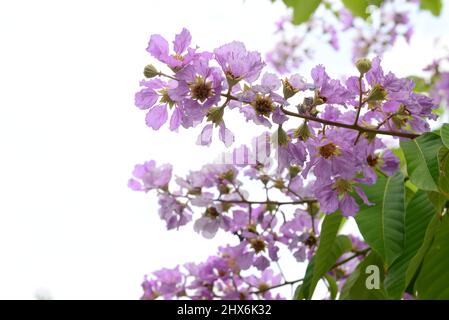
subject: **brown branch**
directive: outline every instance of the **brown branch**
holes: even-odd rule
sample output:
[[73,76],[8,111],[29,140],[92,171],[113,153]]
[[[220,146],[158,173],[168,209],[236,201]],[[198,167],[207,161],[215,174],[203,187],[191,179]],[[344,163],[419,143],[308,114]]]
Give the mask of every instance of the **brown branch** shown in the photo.
[[303,114],[295,113],[287,110],[281,105],[281,110],[287,115],[313,121],[324,124],[358,131],[362,133],[373,133],[383,135],[395,136],[400,137],[412,139],[417,138],[419,135],[411,133],[398,132],[394,131],[390,131],[374,129],[352,124],[347,124],[328,120],[324,119]]

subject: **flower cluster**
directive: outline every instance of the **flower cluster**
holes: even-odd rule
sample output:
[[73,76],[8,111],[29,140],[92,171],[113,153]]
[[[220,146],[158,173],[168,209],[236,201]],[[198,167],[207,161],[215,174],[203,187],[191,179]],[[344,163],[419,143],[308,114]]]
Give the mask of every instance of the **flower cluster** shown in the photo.
[[312,58],[314,54],[314,47],[317,41],[325,40],[332,49],[339,51],[340,36],[352,37],[354,62],[360,58],[372,55],[381,55],[399,39],[404,39],[409,42],[413,34],[413,28],[408,17],[411,12],[416,9],[417,0],[406,1],[397,1],[387,0],[382,2],[378,10],[373,11],[369,20],[365,20],[360,17],[355,17],[343,5],[340,1],[323,1],[324,5],[318,7],[319,14],[313,15],[309,21],[299,26],[290,25],[291,17],[287,16],[281,18],[276,24],[276,34],[279,34],[279,39],[275,46],[267,55],[267,62],[281,74],[287,73],[298,68],[301,63]]
[[[191,222],[195,231],[205,238],[213,238],[219,231],[233,234],[236,243],[219,249],[219,254],[200,264],[187,264],[183,268],[165,269],[156,272],[143,283],[144,298],[172,297],[250,299],[259,295],[266,299],[281,297],[270,293],[270,289],[298,283],[284,279],[279,265],[280,253],[286,251],[298,261],[310,260],[320,242],[320,213],[330,214],[339,210],[345,218],[356,215],[361,205],[372,205],[363,190],[363,186],[375,183],[379,175],[392,176],[399,168],[399,159],[389,150],[381,136],[412,138],[430,129],[427,120],[436,118],[435,105],[428,96],[414,92],[414,81],[384,72],[379,58],[358,60],[352,76],[339,80],[331,78],[321,64],[313,68],[309,79],[297,74],[282,79],[274,74],[264,72],[265,65],[258,52],[248,51],[241,42],[230,42],[210,52],[191,46],[191,34],[185,28],[174,40],[173,52],[169,51],[168,41],[158,35],[152,35],[148,48],[150,54],[165,65],[169,72],[164,72],[152,65],[145,66],[142,88],[136,95],[137,108],[148,110],[145,123],[155,131],[168,121],[172,131],[203,125],[197,143],[201,145],[211,145],[214,128],[218,128],[218,137],[227,146],[231,146],[236,138],[225,123],[230,110],[236,110],[249,122],[266,128],[267,132],[256,138],[256,147],[244,145],[233,149],[222,164],[208,164],[184,177],[173,177],[171,165],[158,165],[152,160],[136,166],[128,186],[135,191],[156,193],[159,199],[159,215],[169,229],[177,229]],[[350,268],[344,255],[338,266],[331,271],[338,272],[337,280],[344,281]],[[363,243],[353,238],[353,254],[357,257],[366,254]],[[259,187],[263,198],[254,198],[249,194]]]

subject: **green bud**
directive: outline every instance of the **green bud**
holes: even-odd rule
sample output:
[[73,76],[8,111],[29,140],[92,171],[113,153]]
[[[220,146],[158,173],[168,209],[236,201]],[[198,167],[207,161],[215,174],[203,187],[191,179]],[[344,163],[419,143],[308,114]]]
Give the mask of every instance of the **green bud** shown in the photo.
[[268,185],[266,184],[270,181],[270,177],[267,175],[261,175],[260,177],[261,181],[264,185]]
[[366,73],[371,69],[372,65],[370,60],[365,58],[361,58],[356,62],[356,66],[358,70],[361,74],[365,74]]
[[391,118],[391,119],[394,124],[395,125],[397,129],[399,129],[406,125],[407,122],[409,117],[405,115],[396,115]]
[[387,98],[387,93],[385,89],[379,84],[376,84],[370,91],[366,100],[367,102],[380,101],[385,100],[386,96]]
[[375,139],[376,135],[376,133],[374,132],[364,132],[364,135],[367,140],[371,142],[372,141]]
[[268,202],[265,207],[266,210],[271,212],[275,210],[276,210],[277,206],[276,204],[269,202]]
[[274,183],[274,187],[278,189],[282,189],[286,187],[285,186],[284,181],[280,178],[278,179],[276,179]]
[[222,122],[224,113],[224,108],[220,107],[213,107],[211,108],[210,108],[207,114],[207,121],[210,121],[215,124],[218,125]]
[[288,99],[295,95],[298,91],[291,85],[287,79],[283,80],[282,81],[283,87],[283,91],[284,99]]
[[321,105],[327,102],[327,98],[323,96],[321,96],[319,90],[315,90],[315,93],[313,101],[313,106],[316,106]]
[[289,173],[291,177],[296,177],[299,173],[301,170],[302,169],[298,166],[294,165],[289,167]]
[[147,78],[152,78],[158,76],[159,74],[158,70],[152,65],[150,64],[146,66],[145,65],[144,72],[144,76]]
[[238,78],[235,77],[231,74],[227,73],[226,75],[226,79],[228,83],[229,88],[231,88],[237,84],[241,79],[240,77]]
[[226,202],[222,202],[221,204],[222,210],[223,212],[227,212],[232,206],[232,203]]
[[308,204],[307,209],[310,215],[313,216],[317,215],[319,212],[319,204],[317,202],[313,202]]
[[311,135],[307,122],[304,122],[303,124],[294,131],[294,137],[296,138],[300,138],[304,141],[305,141],[312,136]]
[[284,146],[288,145],[288,138],[287,134],[282,128],[282,126],[279,126],[278,128],[277,135],[277,139],[279,146]]

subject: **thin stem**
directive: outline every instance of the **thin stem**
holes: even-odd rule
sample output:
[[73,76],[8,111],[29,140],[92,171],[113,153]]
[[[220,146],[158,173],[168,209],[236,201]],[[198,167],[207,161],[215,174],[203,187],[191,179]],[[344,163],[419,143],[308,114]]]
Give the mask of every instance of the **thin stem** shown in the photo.
[[368,248],[357,252],[353,255],[337,263],[332,266],[331,270],[340,266],[352,260],[357,257],[361,256],[362,255],[366,255],[371,249],[372,248]]
[[276,285],[275,285],[264,290],[261,290],[250,292],[250,294],[257,294],[264,293],[270,290],[282,287],[288,285],[292,285],[301,281],[303,281],[303,278],[299,279],[291,281],[286,281],[280,284]]
[[367,132],[376,134],[394,136],[407,138],[412,139],[417,138],[419,135],[411,133],[398,132],[394,131],[379,130],[377,129],[364,127],[357,125],[352,124],[348,124],[332,121],[311,116],[308,115],[295,113],[287,110],[281,105],[281,110],[287,115],[304,119],[328,125],[349,129],[356,130],[363,133]]
[[362,108],[364,103],[362,99],[363,95],[362,86],[363,74],[360,74],[359,79],[358,77],[359,89],[359,103],[357,111],[356,116],[354,123],[354,126],[357,126],[361,111]]
[[224,203],[234,203],[255,204],[270,204],[279,206],[284,205],[288,205],[303,204],[315,202],[318,200],[314,199],[306,199],[298,201],[269,201],[267,202],[266,200],[262,201],[239,200],[230,200],[216,199],[213,201],[218,201]]

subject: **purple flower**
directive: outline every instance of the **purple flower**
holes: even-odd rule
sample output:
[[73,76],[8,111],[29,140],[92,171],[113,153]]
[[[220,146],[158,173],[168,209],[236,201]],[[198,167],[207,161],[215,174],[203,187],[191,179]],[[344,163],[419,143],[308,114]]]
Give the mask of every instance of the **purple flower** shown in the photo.
[[449,72],[441,72],[438,79],[437,79],[430,92],[431,97],[435,100],[434,101],[437,105],[444,101],[449,103]]
[[342,130],[336,130],[333,135],[328,131],[326,136],[328,137],[332,136],[332,140],[328,139],[311,138],[306,141],[306,143],[310,156],[310,160],[306,165],[302,173],[303,177],[306,178],[310,170],[313,168],[313,172],[318,180],[328,180],[330,177],[338,175],[348,179],[354,177],[357,171],[355,156],[352,151],[353,147],[352,140],[348,140],[341,134]]
[[[158,130],[161,126],[167,122],[168,118],[168,107],[175,107],[170,120],[170,129],[175,130],[177,129],[182,118],[183,110],[179,103],[175,101],[174,97],[176,97],[178,86],[178,81],[173,81],[165,82],[159,79],[152,79],[147,81],[142,81],[140,84],[145,87],[135,94],[135,103],[137,107],[144,110],[148,110],[146,117],[146,124],[154,130]],[[158,105],[155,104],[159,101]]]
[[252,51],[247,51],[244,44],[240,42],[235,41],[228,44],[226,44],[214,50],[215,58],[220,65],[228,80],[235,82],[243,79],[249,82],[257,80],[265,64],[261,59],[260,53]]
[[166,188],[171,179],[172,175],[172,166],[169,164],[165,164],[156,168],[156,162],[153,160],[144,163],[136,165],[133,174],[136,179],[133,178],[129,180],[128,184],[130,188],[136,191],[148,191],[152,189],[162,188]]
[[175,196],[165,193],[159,196],[159,215],[162,220],[166,221],[167,230],[176,229],[190,222],[192,218],[192,214],[186,206],[182,203],[177,200]]
[[[196,144],[204,146],[208,146],[212,143],[213,129],[214,128],[213,124],[207,124],[202,130],[202,131],[198,137]],[[224,143],[226,147],[230,147],[233,143],[235,139],[234,135],[226,126],[224,122],[225,121],[221,121],[219,125],[219,139]]]
[[382,109],[389,117],[383,123],[391,130],[405,130],[408,123],[411,129],[416,132],[421,133],[429,130],[429,126],[426,120],[438,118],[432,111],[437,107],[433,101],[425,95],[413,93],[414,84],[412,80],[404,78],[398,78],[391,72],[385,75],[380,65],[380,58],[375,58],[372,62],[372,67],[370,71],[366,73],[366,78],[371,87],[367,95],[366,101],[370,101],[374,103],[382,104]]
[[180,70],[185,66],[190,63],[191,60],[195,58],[195,49],[189,48],[191,41],[191,36],[189,31],[184,28],[181,33],[176,35],[173,44],[174,53],[169,54],[169,45],[166,39],[160,35],[156,34],[151,36],[147,50],[151,55],[160,61],[166,64],[174,70]]
[[332,46],[334,50],[339,50],[339,43],[336,29],[331,25],[326,25],[324,28],[324,33],[328,33],[330,36],[329,44]]
[[219,102],[221,93],[223,88],[223,81],[224,79],[220,70],[216,67],[209,66],[209,58],[202,56],[192,61],[192,63],[180,71],[176,73],[176,78],[181,81],[178,86],[179,88],[177,100],[181,100],[189,96],[189,98],[196,102],[196,106],[199,108],[208,108]]
[[297,209],[292,219],[287,221],[280,227],[280,231],[282,234],[279,241],[286,245],[298,262],[302,262],[313,253],[318,243],[318,239],[315,233],[318,231],[319,219],[313,219],[309,213],[301,209]]
[[343,27],[343,31],[345,31],[352,27],[354,22],[354,18],[350,12],[345,8],[343,8],[338,12],[340,13],[339,18],[340,16],[340,22],[342,23]]
[[262,292],[264,299],[272,299],[271,292],[268,290],[272,287],[281,284],[282,279],[282,275],[280,274],[275,275],[274,271],[271,269],[265,269],[260,277],[257,277],[253,275],[246,277],[246,282],[253,287]]
[[220,227],[226,231],[230,229],[231,223],[231,219],[223,214],[221,207],[222,206],[212,207],[207,208],[203,216],[194,222],[194,230],[199,233],[206,238],[209,239],[213,238]]
[[351,98],[352,94],[337,80],[331,79],[327,74],[324,67],[322,65],[318,65],[312,70],[311,74],[317,91],[318,96],[322,99],[323,103],[332,104],[339,104],[343,105]]
[[327,214],[332,213],[340,209],[344,216],[354,216],[359,211],[359,207],[354,198],[350,194],[350,192],[355,191],[364,202],[368,205],[372,205],[368,200],[365,194],[361,188],[356,186],[353,186],[354,182],[337,177],[333,180],[328,182],[315,182],[315,193],[320,205],[321,211]]

